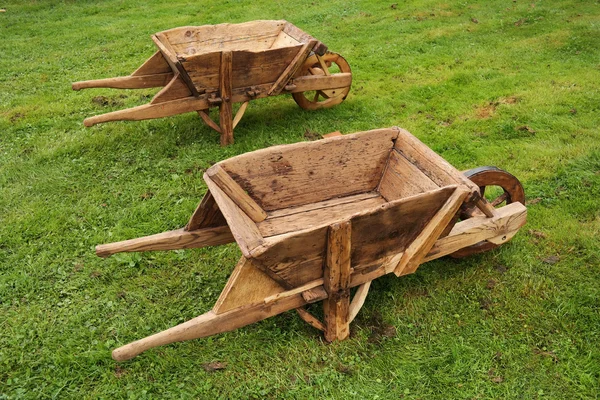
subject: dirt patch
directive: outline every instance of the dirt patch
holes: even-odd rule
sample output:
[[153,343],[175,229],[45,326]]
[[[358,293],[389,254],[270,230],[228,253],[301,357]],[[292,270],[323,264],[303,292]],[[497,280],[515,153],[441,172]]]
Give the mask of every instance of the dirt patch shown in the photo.
[[509,96],[511,97],[502,98],[484,105],[477,108],[476,114],[479,119],[485,119],[489,118],[494,115],[498,106],[505,104],[506,105],[510,105],[515,104],[519,102],[519,98],[515,96]]
[[122,106],[123,102],[122,101],[111,98],[104,96],[96,96],[90,101],[95,104],[99,106],[106,107],[111,106]]
[[213,372],[225,369],[227,365],[227,363],[218,361],[212,361],[214,362],[207,363],[203,363],[202,366],[203,369],[208,372]]
[[23,113],[18,112],[14,114],[10,117],[10,122],[13,123],[14,123],[21,119],[25,116]]
[[307,140],[312,141],[319,140],[322,138],[320,134],[316,132],[311,131],[308,129],[306,129],[304,133],[304,138]]

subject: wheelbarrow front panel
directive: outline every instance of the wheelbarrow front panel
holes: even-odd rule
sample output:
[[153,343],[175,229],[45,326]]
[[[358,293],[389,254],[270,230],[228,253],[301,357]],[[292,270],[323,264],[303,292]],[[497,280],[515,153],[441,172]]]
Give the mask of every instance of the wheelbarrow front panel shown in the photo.
[[246,192],[267,212],[322,202],[331,199],[374,191],[379,183],[398,132],[393,129],[379,129],[371,131],[336,138],[332,140],[293,144],[273,147],[238,156],[219,163]]
[[[264,245],[269,248],[263,253],[254,257],[253,262],[264,270],[268,269],[276,280],[287,287],[296,287],[322,277],[327,238],[328,227],[341,220],[350,220],[352,228],[352,244],[351,265],[357,274],[378,267],[391,255],[400,253],[412,242],[451,195],[457,187],[452,186],[374,206],[369,209],[357,210],[349,210],[345,213],[335,212],[335,207],[319,209],[319,225],[293,234],[286,234],[266,238]],[[295,215],[299,223],[303,218],[302,213]]]
[[[273,85],[302,48],[301,44],[293,46],[257,51],[244,51],[236,50],[232,52],[232,89],[247,89],[252,86],[267,84]],[[218,92],[220,81],[221,51],[212,53],[204,53],[182,59],[181,62],[198,92]]]

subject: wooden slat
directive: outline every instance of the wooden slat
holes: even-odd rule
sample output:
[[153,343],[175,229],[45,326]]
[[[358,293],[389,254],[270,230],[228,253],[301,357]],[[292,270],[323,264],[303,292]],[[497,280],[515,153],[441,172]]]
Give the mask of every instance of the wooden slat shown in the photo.
[[316,280],[312,281],[284,292],[277,293],[264,299],[264,303],[267,305],[281,300],[291,296],[297,295],[323,285],[325,281],[321,278]]
[[[299,42],[305,43],[315,38],[306,33],[299,28],[292,24],[287,21],[283,28],[283,32],[284,32],[295,39]],[[327,46],[325,46],[321,41],[317,41],[314,46],[312,50],[317,54],[321,56],[325,54],[327,50]]]
[[352,202],[342,202],[344,198],[339,199],[335,202],[331,201],[311,204],[315,206],[325,203],[330,205],[298,213],[273,218],[272,216],[257,225],[263,237],[268,237],[324,225],[331,221],[335,221],[340,219],[349,217],[358,212],[374,208],[386,202],[381,196],[364,198],[362,194],[357,196],[348,196],[357,198],[357,200]]
[[463,185],[467,187],[473,192],[478,192],[479,190],[477,186],[469,180],[459,171],[440,156],[407,131],[401,128],[396,128],[399,133],[395,148],[410,162],[417,167],[434,182],[439,186],[444,186],[454,184]]
[[135,76],[139,76],[157,74],[168,73],[172,73],[177,72],[172,70],[169,64],[165,59],[161,52],[157,51],[147,60],[137,69],[130,75]]
[[251,258],[250,251],[264,243],[264,241],[254,222],[221,190],[217,184],[213,182],[211,178],[205,172],[204,179],[211,193],[214,197],[229,226],[236,241],[243,255],[247,258]]
[[101,257],[107,257],[114,254],[122,252],[131,252],[184,249],[197,248],[220,245],[229,243],[233,241],[233,237],[229,227],[225,226],[214,227],[189,231],[181,229],[129,240],[96,246],[96,254]]
[[390,155],[387,166],[379,186],[379,191],[384,198],[389,201],[437,189],[439,186],[436,184],[421,171],[394,149]]
[[405,250],[403,255],[399,263],[394,272],[398,276],[415,272],[425,256],[429,251],[451,220],[456,214],[469,192],[466,188],[456,186],[454,192],[437,212],[415,239]]
[[210,179],[216,183],[230,199],[237,204],[239,208],[249,216],[253,221],[258,222],[265,220],[267,215],[245,191],[222,169],[218,164],[208,169],[206,173]]
[[295,77],[291,86],[284,88],[286,93],[296,93],[308,91],[344,88],[350,86],[352,82],[352,73],[337,73],[328,76],[322,75],[307,75]]
[[184,230],[193,231],[197,229],[217,226],[226,225],[226,222],[210,191],[208,191],[203,198],[192,215]]
[[325,339],[330,342],[334,340],[342,340],[348,337],[349,333],[349,299],[350,267],[351,263],[350,259],[352,238],[351,240],[352,228],[349,221],[346,221],[334,224],[329,227],[328,235],[326,261],[324,272],[324,287],[329,296],[323,303],[324,308],[325,328]]
[[304,63],[316,41],[314,40],[304,44],[297,53],[277,79],[271,88],[268,92],[268,95],[278,95],[282,91],[284,87],[290,79],[294,76],[296,72],[302,65]]
[[213,309],[214,314],[220,314],[245,305],[262,302],[268,297],[285,291],[285,289],[274,280],[255,266],[246,258],[242,257],[237,264]]
[[220,142],[221,146],[226,146],[234,143],[233,133],[232,96],[232,53],[228,51],[221,52],[220,81],[219,90],[222,102],[219,105],[220,129]]
[[273,147],[234,157],[220,163],[239,185],[266,211],[270,211],[313,203],[335,198],[374,190],[379,182],[397,132],[392,129],[381,129],[327,139],[315,142],[307,142]]
[[381,197],[379,193],[375,192],[367,192],[353,195],[335,198],[332,199],[314,203],[272,211],[268,213],[268,218],[277,218],[319,209],[324,208],[331,207],[348,203],[360,202],[364,200]]

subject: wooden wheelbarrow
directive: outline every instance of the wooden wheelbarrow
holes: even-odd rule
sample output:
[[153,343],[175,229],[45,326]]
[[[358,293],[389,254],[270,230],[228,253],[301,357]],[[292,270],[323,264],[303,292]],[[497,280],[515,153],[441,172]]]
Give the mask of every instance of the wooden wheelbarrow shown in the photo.
[[[221,146],[233,143],[233,130],[243,116],[250,100],[287,93],[291,93],[295,101],[304,109],[328,108],[341,103],[346,97],[350,89],[352,77],[349,65],[341,55],[327,51],[325,45],[287,21],[255,21],[239,24],[228,24],[181,27],[157,33],[151,36],[159,50],[129,76],[72,83],[73,90],[98,87],[129,89],[156,87],[164,87],[154,97],[149,104],[96,116],[85,119],[84,124],[88,126],[110,121],[151,119],[196,111],[207,125],[221,134]],[[219,125],[210,118],[209,109],[219,107]],[[242,103],[234,117],[233,103]]]
[[[301,318],[314,327],[324,331],[327,342],[348,337],[349,325],[363,304],[372,280],[390,273],[399,276],[415,272],[421,263],[451,254],[462,256],[491,249],[510,240],[527,219],[522,186],[514,176],[492,167],[482,168],[470,172],[476,182],[461,173],[407,131],[399,128],[389,128],[324,139],[320,141],[277,146],[241,155],[215,164],[203,175],[209,190],[184,228],[141,238],[97,246],[96,251],[101,258],[120,252],[180,249],[219,245],[235,241],[243,254],[212,311],[179,325],[114,350],[113,357],[116,361],[129,359],[150,348],[174,342],[198,338],[232,330],[295,308]],[[323,300],[324,322],[305,311],[304,305]],[[484,196],[485,186],[499,186],[503,190],[491,203]],[[359,287],[351,301],[349,289]]]

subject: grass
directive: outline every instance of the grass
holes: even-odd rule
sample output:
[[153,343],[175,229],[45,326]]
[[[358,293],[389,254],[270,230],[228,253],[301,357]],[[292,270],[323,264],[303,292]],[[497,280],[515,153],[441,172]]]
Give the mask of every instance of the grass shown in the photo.
[[[600,130],[600,5],[599,1],[472,1],[350,2],[337,1],[242,2],[128,1],[7,1],[0,16],[0,238],[0,398],[598,398],[600,382]],[[234,245],[199,250],[118,255],[102,261],[94,255],[94,245],[182,227],[206,190],[201,173],[215,161],[271,145],[303,141],[305,132],[324,133],[339,130],[345,133],[393,125],[407,128],[459,169],[495,164],[522,179],[528,197],[529,223],[510,243],[488,253],[461,260],[441,259],[422,266],[416,274],[401,278],[385,277],[376,281],[347,341],[328,345],[292,312],[223,335],[156,348],[129,362],[116,363],[109,357],[112,348],[187,320],[212,308],[240,253]],[[156,90],[69,90],[72,81],[129,74],[154,51],[149,34],[176,26],[286,18],[347,58],[355,79],[348,100],[331,110],[304,112],[287,95],[253,102],[236,130],[236,145],[220,148],[217,135],[191,114],[147,121],[110,123],[87,129],[81,124],[84,117],[145,103]],[[223,370],[206,371],[213,360],[227,364]],[[100,94],[109,100],[103,105],[91,101]]]

